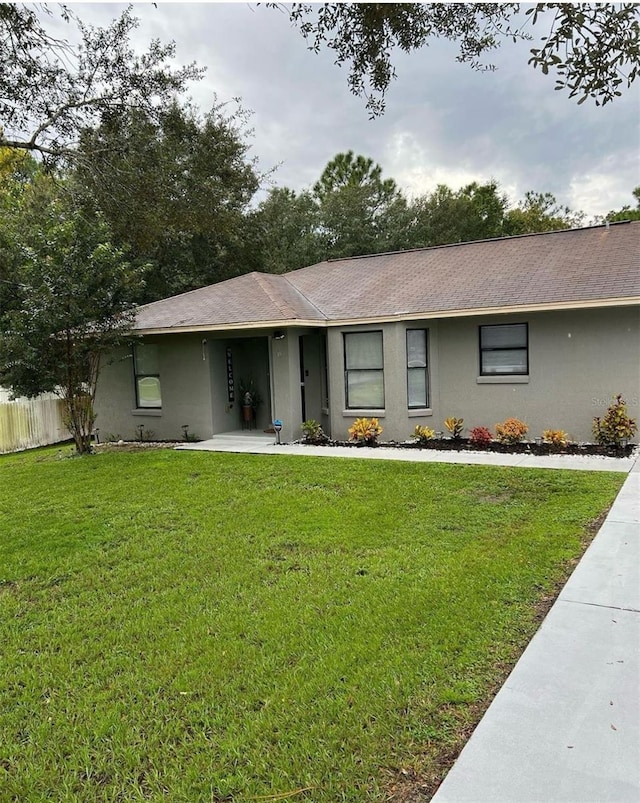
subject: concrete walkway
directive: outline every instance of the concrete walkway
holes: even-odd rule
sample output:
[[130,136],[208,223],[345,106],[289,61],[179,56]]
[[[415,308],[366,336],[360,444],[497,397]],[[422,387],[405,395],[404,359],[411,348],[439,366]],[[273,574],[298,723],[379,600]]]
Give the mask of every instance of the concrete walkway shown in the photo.
[[437,803],[636,803],[640,800],[640,461],[629,475],[606,520],[543,623],[484,716],[432,801]]
[[630,472],[638,454],[628,458],[613,458],[609,457],[560,455],[539,457],[525,454],[504,454],[485,452],[467,452],[388,448],[307,446],[302,444],[276,444],[274,435],[254,431],[224,433],[202,442],[180,444],[176,449],[265,454],[277,454],[403,461],[409,462],[478,464],[483,465],[518,466],[536,468],[553,468],[577,470]]
[[616,471],[630,473],[604,523],[537,632],[482,719],[432,801],[436,803],[640,803],[640,458],[637,451],[628,459],[568,456],[546,457],[485,453],[453,452],[288,445],[274,445],[274,436],[258,433],[214,437],[211,441],[177,447],[205,450],[277,454],[291,454],[430,462],[464,463]]

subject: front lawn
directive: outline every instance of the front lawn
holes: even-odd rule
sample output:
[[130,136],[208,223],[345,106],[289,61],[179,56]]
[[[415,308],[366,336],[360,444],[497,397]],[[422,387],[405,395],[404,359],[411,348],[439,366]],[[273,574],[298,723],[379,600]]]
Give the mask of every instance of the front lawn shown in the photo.
[[314,802],[404,800],[411,789],[427,789],[438,778],[539,624],[540,613],[594,532],[590,524],[611,504],[625,476],[618,474],[279,456],[255,456],[157,450],[69,459],[49,449],[0,458],[0,799],[22,801],[198,801],[305,800]]

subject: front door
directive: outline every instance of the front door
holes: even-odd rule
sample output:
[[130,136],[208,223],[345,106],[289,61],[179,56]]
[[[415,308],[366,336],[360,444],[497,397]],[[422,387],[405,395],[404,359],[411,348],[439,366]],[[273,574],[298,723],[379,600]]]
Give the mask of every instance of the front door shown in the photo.
[[305,337],[309,336],[301,336],[299,339],[299,357],[300,379],[301,405],[301,413],[303,422],[307,421],[306,406],[306,396],[305,389],[306,379],[309,375],[309,370],[305,365],[304,350],[305,352]]
[[303,422],[312,419],[323,424],[323,407],[327,405],[326,378],[325,336],[323,332],[316,332],[299,337],[301,410]]

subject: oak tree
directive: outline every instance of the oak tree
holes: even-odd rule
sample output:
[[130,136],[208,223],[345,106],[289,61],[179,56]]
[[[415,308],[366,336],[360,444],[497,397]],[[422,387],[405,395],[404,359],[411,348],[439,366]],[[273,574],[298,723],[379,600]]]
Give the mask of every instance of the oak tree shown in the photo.
[[215,282],[247,270],[249,245],[245,235],[247,208],[262,179],[248,153],[246,114],[242,109],[230,110],[225,104],[216,103],[204,116],[189,104],[175,100],[165,109],[152,114],[140,109],[129,110],[124,114],[105,115],[100,125],[83,133],[79,148],[80,157],[73,175],[78,192],[102,211],[112,230],[116,243],[129,248],[132,258],[152,264],[139,302],[147,302]]
[[348,85],[355,95],[365,97],[371,116],[383,114],[385,106],[385,94],[396,75],[393,60],[394,49],[410,52],[425,47],[438,37],[450,40],[459,45],[458,60],[478,69],[491,70],[496,68],[488,59],[490,52],[509,40],[526,40],[531,43],[528,64],[556,78],[555,89],[565,90],[580,103],[591,97],[597,105],[610,102],[636,79],[640,66],[640,6],[635,3],[537,3],[527,7],[522,15],[520,3],[294,3],[288,6],[276,3],[268,4],[284,9],[315,52],[326,46],[334,53],[336,65],[349,65]]
[[47,6],[1,3],[0,8],[0,145],[39,154],[46,160],[74,159],[77,155],[76,147],[81,130],[99,124],[105,115],[121,114],[134,108],[153,115],[162,110],[176,94],[184,90],[188,81],[201,77],[202,71],[193,64],[175,69],[170,63],[175,54],[175,45],[153,40],[144,54],[137,55],[131,44],[131,35],[139,23],[129,8],[105,28],[84,24],[70,7],[59,6],[56,19],[72,26],[79,43],[73,44],[71,38],[58,38],[50,32],[45,15],[55,13]]

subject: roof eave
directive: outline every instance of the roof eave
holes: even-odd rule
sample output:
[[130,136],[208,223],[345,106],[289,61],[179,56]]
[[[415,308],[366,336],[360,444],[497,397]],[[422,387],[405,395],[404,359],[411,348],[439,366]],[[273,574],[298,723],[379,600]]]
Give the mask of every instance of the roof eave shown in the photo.
[[237,331],[268,329],[323,327],[327,326],[327,321],[312,319],[291,319],[287,320],[278,319],[267,321],[239,322],[223,324],[208,324],[182,325],[170,327],[136,327],[131,331],[135,334],[145,335],[176,334]]
[[457,309],[416,312],[401,312],[394,314],[361,318],[342,318],[328,321],[326,325],[332,327],[339,326],[369,324],[378,324],[403,320],[407,321],[462,317],[475,317],[488,315],[519,314],[535,312],[590,309],[640,305],[640,296],[616,298],[531,304]]
[[503,306],[424,311],[418,312],[401,312],[386,315],[352,318],[342,318],[330,320],[300,319],[241,322],[225,324],[210,324],[184,325],[172,327],[136,327],[133,332],[140,335],[156,335],[259,330],[268,329],[311,328],[321,328],[352,325],[375,324],[405,320],[409,321],[441,318],[472,317],[492,315],[520,314],[534,312],[591,309],[628,306],[640,306],[640,296],[601,299]]

